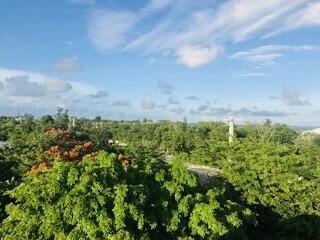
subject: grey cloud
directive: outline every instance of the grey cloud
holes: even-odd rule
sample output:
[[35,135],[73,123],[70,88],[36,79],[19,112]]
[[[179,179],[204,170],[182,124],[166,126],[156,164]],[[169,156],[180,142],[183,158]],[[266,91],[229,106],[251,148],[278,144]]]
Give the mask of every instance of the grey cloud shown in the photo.
[[275,96],[270,96],[269,99],[272,100],[278,100],[280,98]]
[[95,98],[100,98],[107,97],[108,96],[108,92],[105,90],[99,90],[95,93],[90,95],[90,97]]
[[4,88],[4,86],[2,82],[0,82],[0,90],[1,92]]
[[158,105],[157,108],[159,108],[161,110],[166,110],[167,109],[167,105],[163,104],[162,105]]
[[199,112],[202,112],[208,109],[209,107],[209,105],[205,104],[203,104],[199,106],[198,109]]
[[194,95],[193,96],[189,96],[185,97],[185,99],[189,100],[193,100],[196,101],[201,99],[197,96],[195,95]]
[[6,78],[4,88],[10,95],[15,96],[20,96],[39,97],[47,95],[51,93],[61,93],[66,92],[73,87],[67,82],[61,80],[55,79],[49,79],[43,82],[36,82],[31,80],[29,75],[21,75],[19,76],[15,76]]
[[9,94],[13,96],[23,96],[40,97],[45,95],[46,93],[46,89],[44,84],[42,84],[35,82],[30,81],[30,77],[27,75],[21,75],[23,76],[18,76],[10,77],[5,79],[5,87]]
[[190,111],[190,114],[202,114],[212,116],[223,116],[231,114],[233,115],[250,116],[272,117],[281,117],[290,115],[290,113],[278,111],[257,110],[251,110],[247,108],[235,109],[234,109],[227,107],[212,107],[208,109],[207,105],[200,105],[198,109]]
[[153,100],[151,96],[145,96],[141,104],[142,109],[145,110],[153,110],[155,109],[157,105],[156,104]]
[[258,116],[263,116],[278,117],[282,117],[292,115],[286,112],[278,111],[265,111],[261,110],[263,111],[253,111],[252,110],[251,115]]
[[176,107],[178,108],[174,108],[170,110],[172,112],[177,114],[181,114],[185,112],[185,109],[181,107]]
[[72,89],[72,85],[69,83],[65,81],[57,79],[48,79],[44,81],[45,88],[46,88],[48,92],[57,93],[62,92],[66,92]]
[[207,102],[204,104],[199,105],[197,109],[192,109],[188,112],[191,114],[201,114],[207,110],[209,109],[209,102]]
[[297,90],[283,89],[282,92],[281,97],[283,102],[288,105],[291,106],[303,106],[312,104],[310,102],[306,100],[301,98],[301,92]]
[[174,85],[171,84],[164,81],[159,81],[158,83],[158,87],[163,94],[172,94],[172,92],[173,92],[175,88]]
[[179,101],[174,99],[170,97],[169,99],[168,97],[168,104],[175,105],[177,105],[181,102]]
[[278,111],[257,110],[251,110],[246,108],[242,108],[237,110],[234,110],[230,108],[211,108],[209,112],[210,115],[224,115],[231,114],[236,115],[249,116],[274,117],[279,117],[288,116],[289,114],[290,113]]
[[63,59],[55,64],[54,63],[53,70],[55,71],[65,73],[71,73],[79,71],[81,68],[80,64],[78,62],[76,57],[71,57],[73,58],[67,58]]
[[207,113],[206,111],[207,115],[226,115],[232,113],[232,112],[231,108],[217,107],[212,107],[212,109],[211,107]]
[[127,99],[123,99],[121,100],[117,100],[112,103],[113,106],[122,107],[130,107],[131,105],[131,104]]

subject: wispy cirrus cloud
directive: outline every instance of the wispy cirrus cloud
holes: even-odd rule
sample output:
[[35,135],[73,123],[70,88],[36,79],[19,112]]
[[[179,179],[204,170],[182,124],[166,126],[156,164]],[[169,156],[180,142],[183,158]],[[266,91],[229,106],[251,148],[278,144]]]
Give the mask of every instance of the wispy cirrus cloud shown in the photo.
[[289,15],[281,24],[278,28],[270,33],[266,34],[266,38],[279,34],[283,32],[290,31],[301,28],[319,26],[320,24],[320,3],[317,1],[309,1],[309,2],[305,7],[298,10]]
[[235,53],[230,56],[231,59],[243,60],[258,64],[265,65],[275,64],[276,60],[281,58],[287,52],[304,52],[318,50],[319,48],[318,46],[306,45],[296,45],[298,46],[290,45],[265,45],[255,48],[249,49],[245,51],[240,51]]
[[[315,0],[275,0],[263,1],[241,0],[230,0],[216,3],[186,0],[168,1],[151,0],[146,6],[136,11],[120,10],[98,10],[92,11],[89,30],[89,35],[93,43],[100,49],[104,51],[108,50],[131,51],[148,54],[158,54],[169,53],[169,56],[175,56],[178,62],[191,68],[195,68],[212,62],[223,53],[223,47],[226,42],[234,43],[281,33],[281,32],[320,25],[319,3]],[[234,59],[245,58],[258,63],[271,63],[282,56],[283,52],[276,51],[257,55],[246,56],[242,54],[234,55]],[[160,17],[149,22],[148,27],[138,28],[161,10]]]
[[107,51],[116,48],[120,47],[127,42],[128,38],[126,35],[136,23],[138,20],[138,16],[128,11],[124,10],[120,11],[102,10],[94,10],[91,15],[91,18],[89,24],[89,37],[96,47],[103,51]]
[[264,72],[243,72],[235,74],[235,77],[240,78],[254,78],[268,76],[268,74]]

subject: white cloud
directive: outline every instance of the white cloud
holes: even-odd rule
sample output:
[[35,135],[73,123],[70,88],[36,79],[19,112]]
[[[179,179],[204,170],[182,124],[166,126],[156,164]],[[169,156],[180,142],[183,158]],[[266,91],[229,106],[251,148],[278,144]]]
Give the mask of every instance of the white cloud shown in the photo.
[[318,49],[320,48],[316,46],[304,45],[297,46],[283,45],[264,45],[262,46],[244,51],[240,51],[235,53],[230,56],[231,59],[245,60],[251,62],[263,65],[267,65],[275,63],[276,60],[282,57],[287,52],[300,52],[313,51]]
[[73,95],[84,96],[82,97],[89,96],[96,94],[99,89],[89,84],[83,82],[75,81],[68,81],[72,86],[71,92]]
[[286,25],[290,28],[292,29],[296,28],[312,26],[320,25],[320,4],[317,0],[316,2],[310,3],[307,6],[307,7],[290,16],[288,20]]
[[244,72],[242,73],[237,73],[235,76],[238,78],[252,78],[261,77],[268,76],[268,74],[263,72]]
[[126,43],[127,39],[126,33],[133,27],[138,19],[136,15],[127,11],[123,10],[124,11],[115,12],[107,10],[96,10],[91,13],[91,17],[89,25],[89,36],[93,43],[97,47],[103,51],[106,51],[118,47],[122,44]]
[[227,2],[220,10],[216,19],[220,19],[222,23],[227,29],[226,34],[230,36],[234,41],[242,41],[247,39],[257,34],[262,32],[269,31],[277,26],[278,22],[282,22],[290,12],[295,11],[304,5],[309,0],[281,0],[283,1],[275,0],[262,1],[242,0],[233,0]]
[[54,70],[58,72],[66,73],[70,73],[79,71],[81,68],[80,63],[79,65],[78,60],[76,57],[72,57],[70,58],[65,58],[61,60],[54,64],[53,69]]
[[295,12],[288,16],[285,20],[279,27],[279,28],[268,34],[264,37],[268,37],[273,36],[282,32],[288,31],[300,28],[311,27],[316,26],[320,26],[320,4],[317,0],[312,2],[308,3],[306,7],[299,10]]
[[191,68],[195,68],[209,63],[215,59],[221,54],[223,53],[223,48],[220,46],[213,46],[209,48],[198,46],[194,46],[188,45],[190,46],[185,46],[180,48],[177,50],[177,54],[179,59],[179,62]]
[[[176,55],[180,63],[192,68],[207,64],[215,60],[221,53],[221,46],[228,42],[234,42],[244,41],[254,38],[260,38],[269,34],[275,34],[279,32],[319,25],[319,2],[314,0],[272,0],[264,1],[242,0],[231,0],[214,3],[208,1],[176,0],[152,0],[144,7],[139,10],[133,11],[120,10],[96,11],[92,14],[89,34],[94,44],[102,50],[115,49],[129,51],[135,51],[139,53],[156,54],[171,53],[167,56]],[[272,62],[282,54],[271,53],[254,57],[253,61],[262,62]],[[148,20],[160,11],[159,18]],[[142,28],[138,27],[146,21],[149,23]]]
[[171,0],[151,0],[141,12],[145,14],[148,13],[152,13],[152,12],[161,10],[173,4],[173,1]]

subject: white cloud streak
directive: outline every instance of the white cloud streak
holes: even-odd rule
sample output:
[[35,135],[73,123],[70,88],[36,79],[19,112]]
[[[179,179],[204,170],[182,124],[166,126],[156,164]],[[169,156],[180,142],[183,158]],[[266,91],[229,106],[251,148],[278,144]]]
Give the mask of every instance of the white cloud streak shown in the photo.
[[264,65],[268,65],[273,64],[286,53],[291,52],[304,52],[317,50],[320,48],[316,46],[306,45],[295,46],[285,45],[264,45],[259,47],[246,50],[247,51],[240,51],[235,53],[230,56],[231,59],[243,60],[258,64]]
[[103,51],[107,51],[120,46],[127,42],[126,34],[135,24],[139,17],[130,12],[125,10],[117,12],[106,10],[96,10],[92,12],[90,21],[89,26],[89,36],[92,41],[99,49]]
[[[170,56],[175,55],[179,62],[191,68],[195,68],[213,61],[222,53],[222,46],[227,42],[236,42],[273,35],[296,29],[320,25],[320,3],[315,0],[270,0],[266,1],[244,0],[230,0],[215,4],[208,2],[197,2],[189,0],[178,0],[174,1],[166,0],[152,0],[143,8],[134,12],[125,10],[104,11],[100,10],[93,12],[90,23],[89,34],[92,41],[98,48],[104,51],[113,49],[152,54],[169,52]],[[278,53],[270,53],[250,58],[258,62],[272,62],[282,55]],[[138,28],[153,15],[162,11],[159,19],[143,28]]]

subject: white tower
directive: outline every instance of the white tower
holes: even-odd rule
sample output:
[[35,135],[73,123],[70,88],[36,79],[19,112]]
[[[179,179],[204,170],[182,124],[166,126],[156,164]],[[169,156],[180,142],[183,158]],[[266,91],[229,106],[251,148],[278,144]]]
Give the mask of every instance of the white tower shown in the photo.
[[229,127],[229,143],[232,143],[234,138],[234,121],[233,117],[230,117],[229,121],[228,119]]

